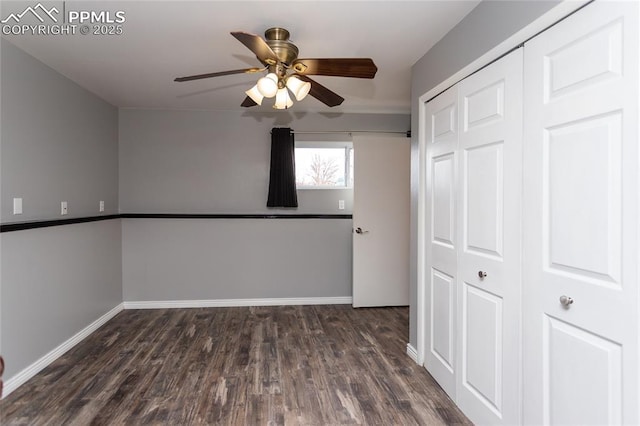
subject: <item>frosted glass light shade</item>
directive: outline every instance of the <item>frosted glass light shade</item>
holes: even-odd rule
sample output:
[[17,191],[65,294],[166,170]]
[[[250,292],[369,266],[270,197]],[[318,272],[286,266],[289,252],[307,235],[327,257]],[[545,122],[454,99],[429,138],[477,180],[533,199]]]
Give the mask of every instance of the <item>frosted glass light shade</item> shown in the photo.
[[245,92],[256,104],[261,105],[262,101],[264,97],[260,92],[257,84],[256,84],[249,90]]
[[302,100],[306,97],[309,92],[311,88],[311,83],[307,82],[304,82],[298,78],[294,76],[290,76],[287,81],[286,85],[293,94],[298,101]]
[[282,88],[277,91],[276,97],[276,101],[274,107],[276,109],[285,109],[290,108],[293,104],[293,102],[289,96],[288,92],[286,88]]
[[257,83],[257,87],[261,94],[265,97],[270,98],[276,95],[278,88],[278,79],[277,75],[273,73],[269,73],[264,77],[260,78]]

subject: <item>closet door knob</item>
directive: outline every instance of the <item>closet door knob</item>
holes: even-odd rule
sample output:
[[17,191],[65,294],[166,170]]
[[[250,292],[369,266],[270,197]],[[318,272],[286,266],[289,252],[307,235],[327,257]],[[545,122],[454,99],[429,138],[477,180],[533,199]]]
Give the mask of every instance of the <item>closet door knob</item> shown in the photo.
[[562,295],[559,299],[560,302],[563,306],[568,308],[574,302],[572,298],[565,295]]
[[483,271],[478,271],[478,277],[481,279],[485,278],[487,275],[487,273]]

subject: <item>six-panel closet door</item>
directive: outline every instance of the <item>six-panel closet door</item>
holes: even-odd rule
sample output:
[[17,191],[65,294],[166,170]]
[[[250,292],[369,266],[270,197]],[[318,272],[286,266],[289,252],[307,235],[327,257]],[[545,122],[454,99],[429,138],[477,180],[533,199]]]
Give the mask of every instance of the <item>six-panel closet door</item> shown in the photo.
[[425,361],[424,366],[451,398],[455,399],[457,319],[457,254],[458,250],[457,203],[458,112],[457,85],[426,104],[425,116],[426,138],[426,198],[428,220],[425,251],[426,277],[426,316],[425,327],[427,331]]
[[523,47],[474,74],[427,103],[424,110],[424,196],[425,367],[473,422],[483,424],[640,424],[640,248],[640,91],[640,4],[636,2],[593,2],[527,42]]
[[524,328],[524,419],[526,424],[601,425],[640,424],[638,302],[638,228],[639,216],[638,133],[639,65],[638,2],[594,2],[538,36],[525,45],[524,202],[523,288]]
[[457,224],[458,230],[458,305],[457,372],[456,403],[475,424],[516,424],[520,422],[521,308],[520,300],[521,286],[521,204],[522,182],[522,48],[517,50],[461,82],[458,89],[459,121],[459,175]]
[[520,364],[520,263],[522,132],[522,50],[518,49],[495,63],[474,74],[426,104],[426,192],[428,225],[426,251],[427,290],[425,367],[473,422],[485,424],[512,424],[520,422]]

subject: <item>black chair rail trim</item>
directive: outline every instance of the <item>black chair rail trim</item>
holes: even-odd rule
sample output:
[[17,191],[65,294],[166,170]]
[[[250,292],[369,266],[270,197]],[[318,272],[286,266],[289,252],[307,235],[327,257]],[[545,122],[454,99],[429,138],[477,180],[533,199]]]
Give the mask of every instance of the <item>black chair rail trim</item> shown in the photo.
[[0,224],[0,233],[49,227],[117,219],[123,218],[132,219],[142,218],[143,219],[352,219],[352,214],[166,214],[144,213],[126,213],[110,215],[83,217],[64,219]]

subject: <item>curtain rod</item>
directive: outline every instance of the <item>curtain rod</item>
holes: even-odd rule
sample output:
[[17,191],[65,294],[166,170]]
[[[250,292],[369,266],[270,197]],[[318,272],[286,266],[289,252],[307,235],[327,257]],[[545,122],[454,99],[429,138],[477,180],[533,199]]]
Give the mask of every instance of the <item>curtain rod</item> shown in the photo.
[[393,134],[403,134],[407,137],[411,137],[411,131],[392,131],[370,130],[366,130],[344,131],[292,131],[293,134],[342,134],[365,133],[370,133]]

